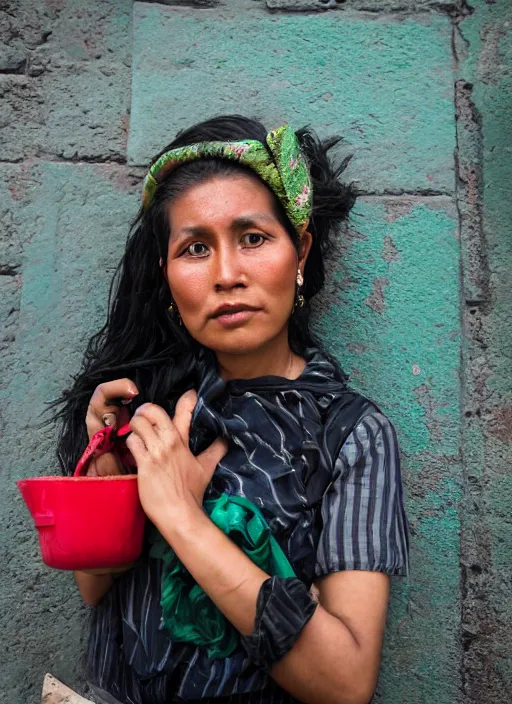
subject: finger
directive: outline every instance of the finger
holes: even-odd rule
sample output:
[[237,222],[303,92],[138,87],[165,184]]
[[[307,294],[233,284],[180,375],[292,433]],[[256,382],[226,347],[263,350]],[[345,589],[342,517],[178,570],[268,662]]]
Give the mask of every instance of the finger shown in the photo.
[[94,434],[105,427],[100,417],[90,404],[86,414],[85,422],[89,438],[90,440]]
[[128,423],[130,419],[130,415],[127,408],[115,408],[115,407],[99,416],[98,416],[96,411],[90,406],[89,407],[86,416],[86,426],[89,438],[90,438],[97,432],[106,427],[110,427],[119,428]]
[[131,380],[124,378],[101,384],[96,387],[89,404],[93,411],[99,416],[108,411],[114,411],[119,408],[119,400],[127,402],[131,401],[139,393],[136,386]]
[[105,413],[101,416],[102,427],[108,427],[119,428],[126,424],[128,424],[130,419],[130,415],[127,408],[119,408],[114,411],[110,411]]
[[94,459],[93,459],[90,464],[88,468],[85,476],[92,477],[98,477],[99,475],[96,467],[96,463]]
[[197,459],[203,468],[206,476],[205,478],[209,481],[213,475],[217,466],[227,452],[228,446],[227,441],[222,438],[217,438],[207,449],[197,456]]
[[113,412],[108,412],[104,414],[103,414],[101,419],[105,427],[116,427],[116,414]]
[[123,473],[121,466],[115,457],[112,453],[106,453],[106,454],[93,459],[87,472],[87,476],[105,476],[118,475]]
[[188,448],[190,427],[193,413],[197,402],[197,394],[195,390],[189,390],[182,395],[179,399],[176,406],[175,414],[173,421],[175,427],[178,431],[184,443]]
[[[133,435],[137,436],[142,442],[148,451],[153,447],[161,442],[155,428],[149,420],[141,415],[137,414],[133,416],[130,422],[130,427]],[[127,444],[131,437],[131,435],[127,440]]]
[[120,399],[127,401],[132,400],[139,392],[137,387],[134,382],[127,378],[123,378],[100,384],[96,388],[91,399],[92,405],[97,406],[95,404],[112,405],[112,402]]
[[143,441],[140,437],[133,433],[126,439],[126,445],[130,451],[133,457],[139,474],[142,463],[143,458],[147,455],[147,449]]
[[169,438],[175,434],[174,426],[169,416],[164,409],[159,406],[154,404],[146,403],[139,407],[132,418],[143,418],[149,422],[153,427],[155,432],[160,436],[164,435]]
[[129,421],[129,415],[127,409],[119,407],[118,399],[124,399],[127,403],[135,397],[139,393],[135,384],[131,380],[124,378],[101,384],[95,389],[88,406],[86,417],[86,426],[90,437],[99,430],[106,426],[103,417],[109,414],[109,424],[115,427],[119,427]]

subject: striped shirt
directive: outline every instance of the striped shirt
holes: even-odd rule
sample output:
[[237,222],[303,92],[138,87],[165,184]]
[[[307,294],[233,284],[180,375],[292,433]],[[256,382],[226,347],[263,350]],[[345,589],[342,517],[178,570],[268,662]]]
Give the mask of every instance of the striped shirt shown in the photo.
[[[191,435],[193,450],[199,451],[219,435],[229,440],[229,450],[218,467],[206,496],[215,497],[222,492],[247,497],[261,509],[272,531],[300,579],[309,587],[317,577],[343,570],[369,570],[403,576],[408,570],[408,530],[404,511],[397,442],[393,426],[374,404],[348,389],[339,370],[317,350],[309,350],[305,370],[296,381],[276,377],[224,382],[212,370],[199,388]],[[160,602],[162,562],[148,557],[146,552],[134,569],[120,577],[95,611],[89,641],[89,669],[91,682],[108,693],[104,701],[128,704],[168,704],[181,701],[226,702],[233,704],[286,704],[298,701],[273,682],[264,671],[255,666],[241,644],[231,656],[221,660],[209,660],[205,649],[186,643],[172,642],[162,623]]]

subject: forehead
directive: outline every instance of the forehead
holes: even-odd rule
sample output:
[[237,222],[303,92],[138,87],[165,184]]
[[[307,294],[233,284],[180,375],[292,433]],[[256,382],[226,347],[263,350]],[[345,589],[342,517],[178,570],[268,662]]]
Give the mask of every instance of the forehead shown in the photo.
[[206,221],[214,219],[223,221],[237,218],[242,214],[249,212],[255,212],[264,213],[276,220],[275,203],[275,197],[268,187],[256,176],[241,174],[239,175],[217,176],[188,187],[185,191],[173,199],[168,206],[168,212],[169,220],[173,227],[177,227],[181,222],[193,220]]

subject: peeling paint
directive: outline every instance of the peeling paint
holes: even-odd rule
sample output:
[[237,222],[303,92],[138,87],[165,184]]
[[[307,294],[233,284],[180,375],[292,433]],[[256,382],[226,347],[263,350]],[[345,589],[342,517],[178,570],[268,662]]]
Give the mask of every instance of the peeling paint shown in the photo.
[[389,285],[389,280],[385,277],[378,277],[373,282],[372,290],[369,296],[365,299],[365,303],[377,313],[382,314],[386,306],[384,299],[384,288]]
[[[497,438],[504,443],[512,443],[512,407],[508,406],[504,406],[493,409],[491,417],[487,419],[487,430],[490,435]],[[504,467],[504,471],[509,472],[511,468],[507,467]]]
[[390,235],[386,235],[384,239],[384,244],[382,254],[383,259],[388,263],[395,262],[399,260],[399,254],[397,249]]

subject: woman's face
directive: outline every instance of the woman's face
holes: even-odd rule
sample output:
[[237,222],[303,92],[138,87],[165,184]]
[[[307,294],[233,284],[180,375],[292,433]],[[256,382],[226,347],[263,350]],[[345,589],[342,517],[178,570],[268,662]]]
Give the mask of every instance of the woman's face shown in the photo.
[[251,354],[287,333],[288,321],[294,305],[297,272],[299,265],[302,271],[311,243],[310,233],[304,234],[300,258],[286,230],[279,222],[273,208],[273,196],[265,185],[257,179],[242,174],[235,176],[217,177],[189,188],[170,203],[168,211],[170,230],[166,275],[173,297],[185,326],[198,342],[218,353],[237,354]]

